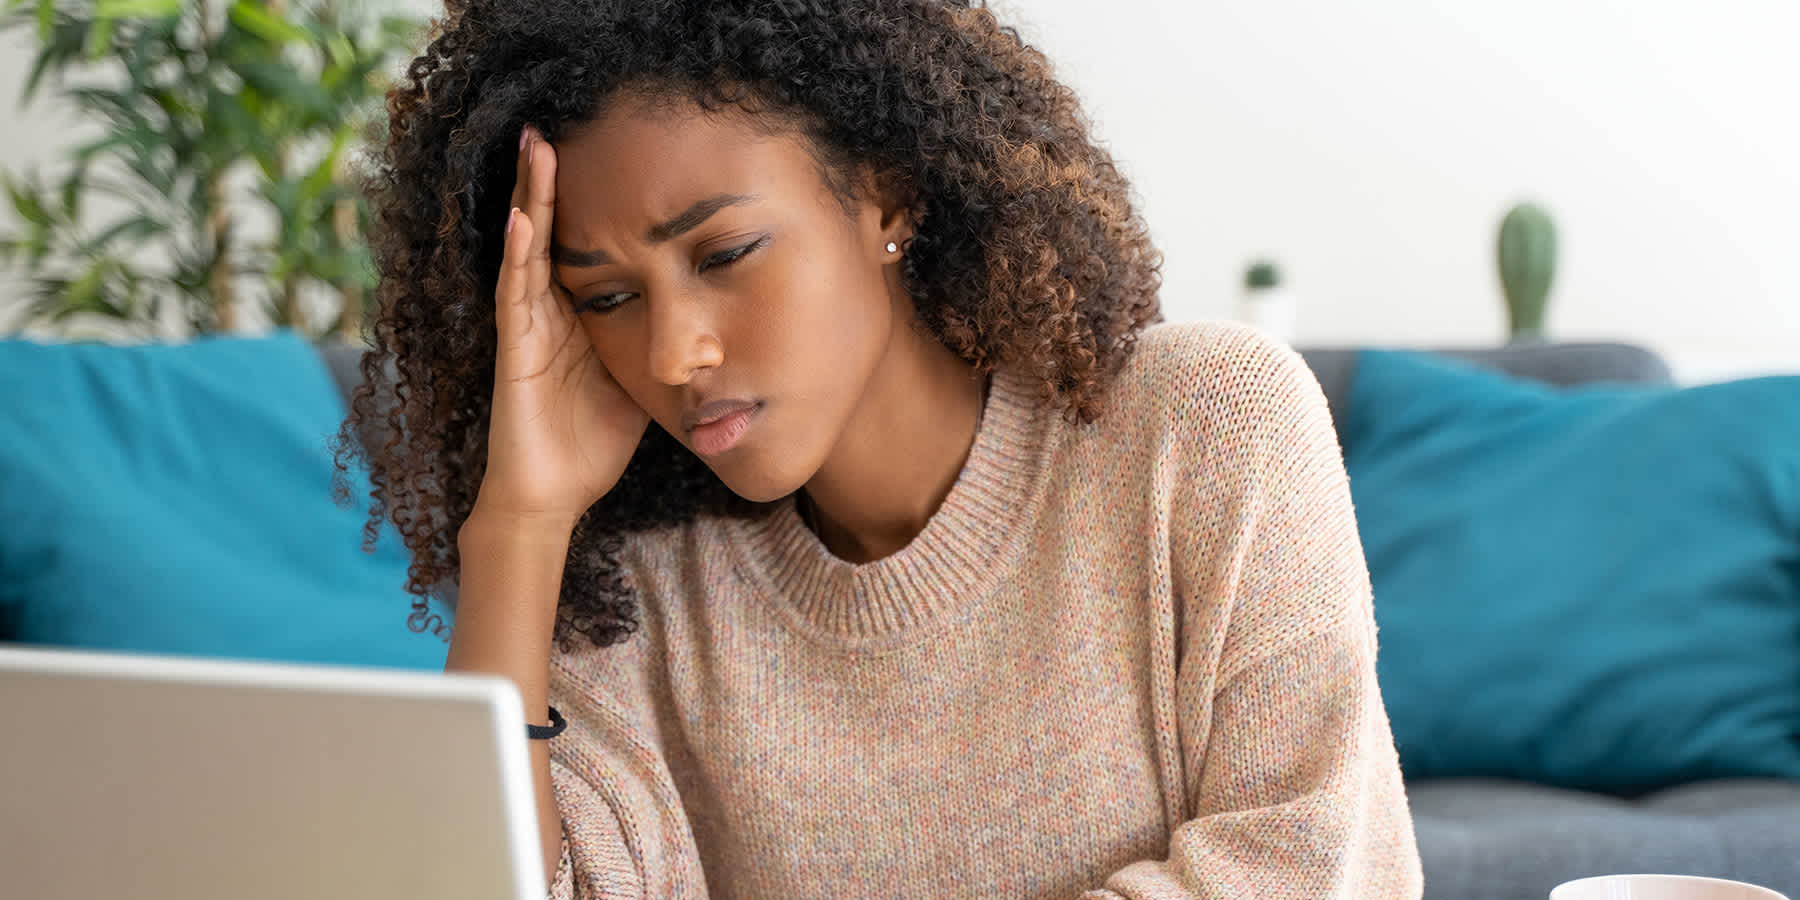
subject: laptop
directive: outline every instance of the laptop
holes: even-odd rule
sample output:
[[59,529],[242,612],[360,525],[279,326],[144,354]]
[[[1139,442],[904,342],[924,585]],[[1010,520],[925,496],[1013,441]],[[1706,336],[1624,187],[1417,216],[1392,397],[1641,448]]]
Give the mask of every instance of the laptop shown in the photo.
[[0,647],[0,897],[50,900],[128,897],[138,900],[431,898],[435,900],[542,900],[546,892],[521,699],[511,681],[494,676],[213,660],[24,647]]

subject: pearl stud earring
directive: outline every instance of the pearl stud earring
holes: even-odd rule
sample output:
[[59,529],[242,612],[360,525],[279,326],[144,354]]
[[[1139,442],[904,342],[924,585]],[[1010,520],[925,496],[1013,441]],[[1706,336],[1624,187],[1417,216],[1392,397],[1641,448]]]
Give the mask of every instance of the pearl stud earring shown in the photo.
[[899,248],[895,242],[890,241],[886,243],[885,248],[886,252],[891,253],[897,252]]

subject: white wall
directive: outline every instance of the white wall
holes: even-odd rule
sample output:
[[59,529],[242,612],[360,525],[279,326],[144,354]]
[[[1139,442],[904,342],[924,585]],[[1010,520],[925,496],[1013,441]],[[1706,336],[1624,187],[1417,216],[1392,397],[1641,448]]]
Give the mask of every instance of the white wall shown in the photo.
[[[1549,319],[1553,337],[1638,339],[1667,353],[1690,380],[1800,369],[1800,56],[1800,5],[1788,0],[1518,0],[1502,5],[1425,0],[1222,0],[999,0],[1001,13],[1046,51],[1085,98],[1097,129],[1138,185],[1145,213],[1167,255],[1165,306],[1171,320],[1229,316],[1245,263],[1264,253],[1278,259],[1302,301],[1298,338],[1311,343],[1487,343],[1501,338],[1504,318],[1492,261],[1497,220],[1516,199],[1532,199],[1550,209],[1559,227],[1561,259]],[[0,166],[50,158],[59,145],[46,113],[34,111],[0,132]],[[19,34],[0,44],[0,104],[16,95],[26,63]]]
[[1487,342],[1502,336],[1504,317],[1493,260],[1497,221],[1515,200],[1532,199],[1549,208],[1559,227],[1561,259],[1548,322],[1554,337],[1633,338],[1665,351],[1688,379],[1800,369],[1800,56],[1800,5],[1788,0],[1514,0],[1506,4],[1410,0],[1228,0],[1204,3],[1161,0],[1003,0],[1003,8],[1083,94],[1096,125],[1141,191],[1145,212],[1167,256],[1165,304],[1171,319],[1229,315],[1244,263],[1259,253],[1277,257],[1303,301],[1297,334],[1301,342]]

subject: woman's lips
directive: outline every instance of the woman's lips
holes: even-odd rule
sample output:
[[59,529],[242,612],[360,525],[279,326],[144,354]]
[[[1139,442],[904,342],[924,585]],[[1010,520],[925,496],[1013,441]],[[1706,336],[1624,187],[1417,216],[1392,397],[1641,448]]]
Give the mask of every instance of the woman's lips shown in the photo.
[[704,456],[715,456],[729,451],[741,440],[762,407],[761,403],[733,404],[730,410],[721,415],[712,411],[710,421],[695,425],[689,431],[694,451]]

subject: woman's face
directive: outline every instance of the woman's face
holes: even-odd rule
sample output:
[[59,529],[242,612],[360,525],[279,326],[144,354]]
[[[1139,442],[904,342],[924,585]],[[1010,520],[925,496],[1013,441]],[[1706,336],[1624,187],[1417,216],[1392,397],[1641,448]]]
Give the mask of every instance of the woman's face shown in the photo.
[[567,289],[585,331],[609,372],[650,416],[704,460],[734,492],[750,500],[772,501],[799,489],[823,465],[899,330],[913,318],[898,277],[899,253],[885,249],[910,237],[904,216],[882,208],[871,193],[847,213],[800,134],[762,134],[737,113],[704,114],[697,108],[619,99],[599,119],[558,141],[552,257],[556,279]]

